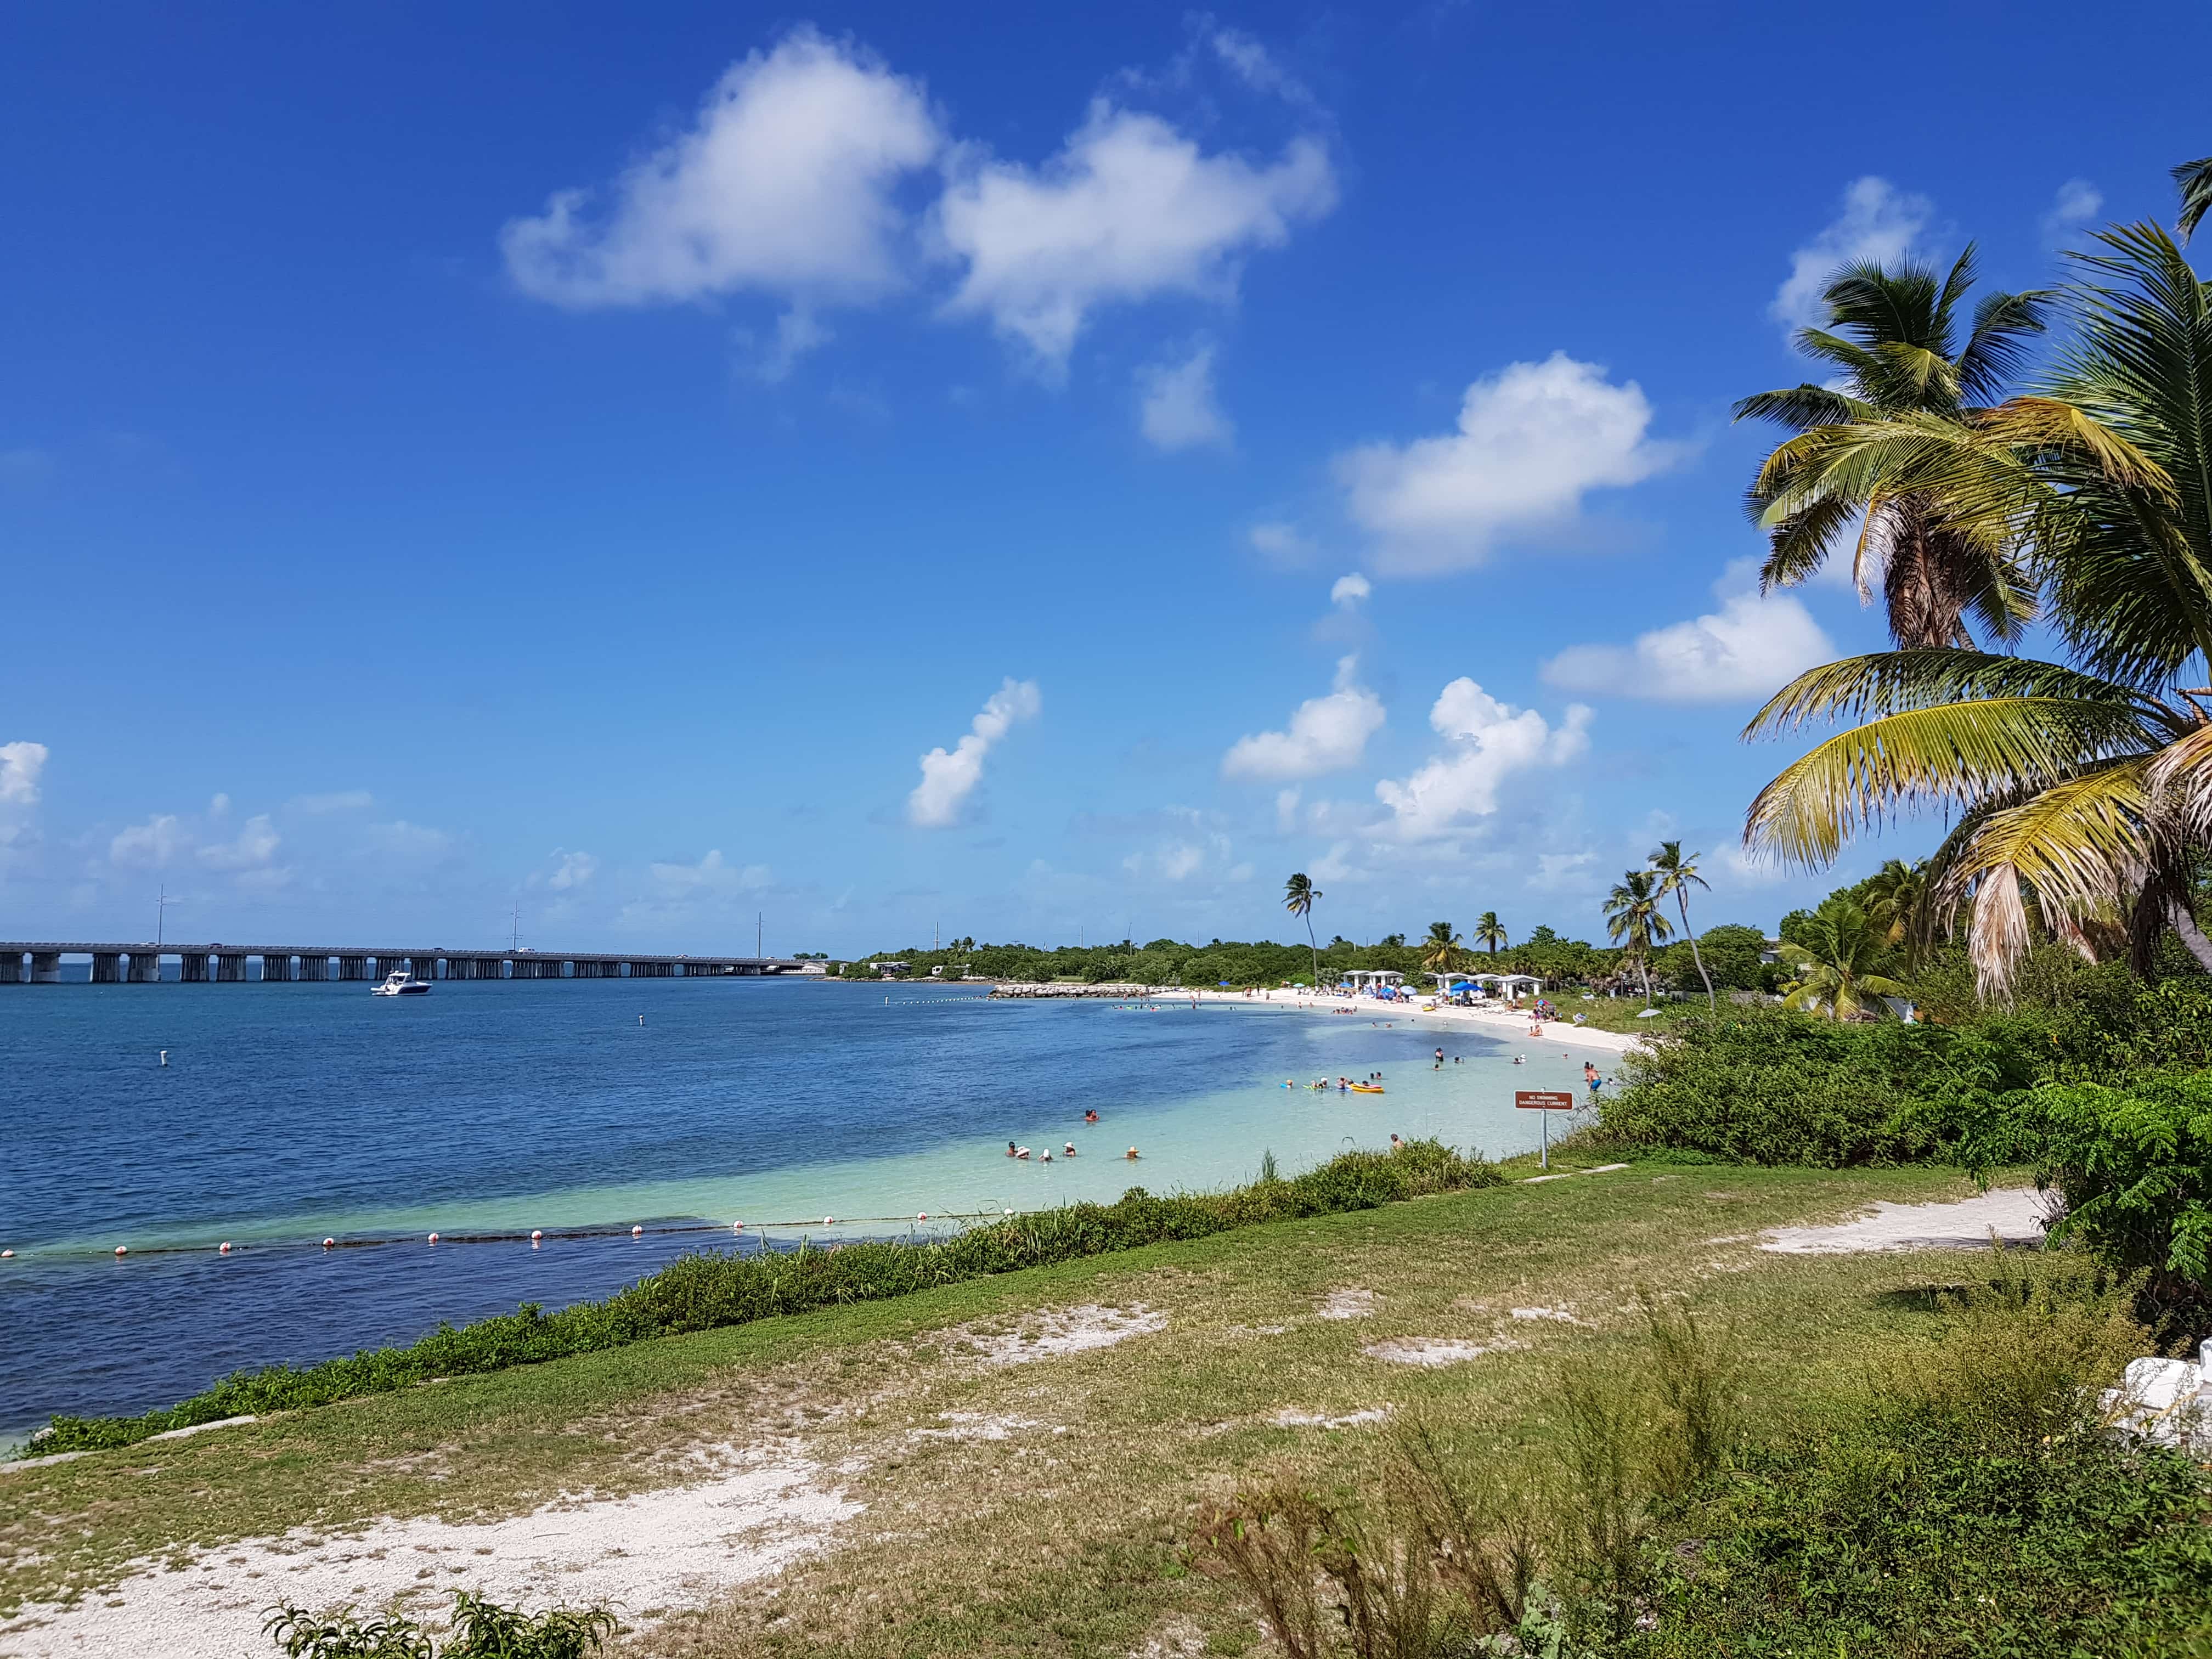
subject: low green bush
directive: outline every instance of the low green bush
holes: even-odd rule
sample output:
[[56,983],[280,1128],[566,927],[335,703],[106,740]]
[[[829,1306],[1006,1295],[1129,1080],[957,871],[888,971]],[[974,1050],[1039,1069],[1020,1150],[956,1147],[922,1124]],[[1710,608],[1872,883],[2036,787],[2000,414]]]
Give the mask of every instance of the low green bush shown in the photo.
[[234,1374],[173,1407],[129,1418],[59,1416],[24,1449],[33,1455],[128,1445],[156,1433],[240,1415],[258,1415],[403,1389],[432,1378],[459,1376],[846,1304],[878,1300],[969,1279],[1168,1241],[1192,1239],[1263,1222],[1366,1209],[1411,1198],[1495,1185],[1504,1179],[1493,1164],[1431,1141],[1414,1141],[1387,1152],[1349,1152],[1301,1176],[1218,1192],[1157,1196],[1134,1187],[1113,1205],[1081,1204],[1012,1217],[939,1240],[891,1240],[781,1251],[690,1254],[608,1298],[545,1313],[538,1304],[458,1328],[444,1324],[414,1344],[358,1352],[303,1368],[282,1365]]
[[619,1628],[612,1613],[600,1607],[579,1612],[560,1607],[532,1614],[501,1607],[480,1595],[457,1591],[449,1638],[441,1646],[420,1622],[396,1613],[364,1622],[346,1608],[319,1614],[285,1601],[269,1610],[263,1630],[288,1659],[590,1659]]

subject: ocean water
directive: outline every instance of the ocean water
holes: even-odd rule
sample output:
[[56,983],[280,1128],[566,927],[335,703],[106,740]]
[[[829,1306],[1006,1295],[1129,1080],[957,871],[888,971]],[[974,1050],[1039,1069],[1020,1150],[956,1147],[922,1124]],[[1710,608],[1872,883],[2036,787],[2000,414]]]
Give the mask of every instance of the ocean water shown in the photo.
[[[1285,1175],[1396,1133],[1504,1154],[1534,1146],[1538,1115],[1513,1109],[1515,1087],[1577,1087],[1583,1061],[1516,1036],[1486,1037],[1399,1014],[1320,1015],[1286,1005],[994,1001],[957,988],[857,986],[768,979],[445,983],[427,998],[377,999],[356,984],[0,987],[0,1245],[16,1253],[0,1265],[0,1436],[55,1413],[133,1412],[173,1402],[239,1366],[309,1362],[537,1301],[550,1307],[610,1292],[687,1249],[899,1233],[950,1218],[1247,1181],[1270,1149]],[[1384,1073],[1382,1097],[1309,1091],[1308,1079]],[[1048,1164],[1006,1158],[1006,1141],[1079,1153]],[[1461,1061],[1432,1066],[1438,1042]]]

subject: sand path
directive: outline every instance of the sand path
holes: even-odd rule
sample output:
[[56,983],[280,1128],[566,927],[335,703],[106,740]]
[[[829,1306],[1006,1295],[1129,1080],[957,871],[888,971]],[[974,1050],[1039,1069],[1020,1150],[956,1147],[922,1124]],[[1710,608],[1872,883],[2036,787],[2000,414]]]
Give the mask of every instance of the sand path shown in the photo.
[[2046,1218],[2053,1212],[2056,1197],[2029,1188],[1999,1188],[1964,1200],[1908,1205],[1883,1201],[1851,1221],[1824,1226],[1775,1228],[1765,1234],[1759,1248],[1771,1252],[1809,1255],[1989,1248],[1993,1233],[2006,1244],[2040,1245]]

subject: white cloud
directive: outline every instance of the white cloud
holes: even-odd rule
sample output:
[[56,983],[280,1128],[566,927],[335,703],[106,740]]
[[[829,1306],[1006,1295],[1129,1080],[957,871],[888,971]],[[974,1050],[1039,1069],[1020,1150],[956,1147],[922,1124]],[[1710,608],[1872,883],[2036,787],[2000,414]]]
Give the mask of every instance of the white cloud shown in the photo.
[[900,283],[906,219],[894,197],[900,179],[938,157],[945,142],[919,84],[894,74],[865,51],[803,27],[731,67],[711,91],[691,128],[629,167],[608,193],[603,210],[580,189],[556,192],[542,215],[508,222],[501,240],[513,280],[531,295],[572,308],[693,301],[746,290],[827,299],[865,299]]
[[1286,731],[1272,731],[1243,736],[1228,750],[1221,768],[1225,777],[1270,781],[1306,778],[1347,768],[1358,763],[1368,738],[1385,723],[1385,710],[1378,696],[1356,682],[1358,658],[1347,655],[1339,661],[1332,693],[1304,701],[1292,714]]
[[1024,344],[1048,378],[1060,377],[1086,316],[1101,305],[1176,293],[1224,303],[1234,299],[1242,254],[1284,244],[1296,223],[1327,214],[1337,199],[1334,170],[1324,146],[1312,137],[1294,138],[1273,163],[1257,166],[1236,154],[1209,155],[1157,116],[1121,110],[1101,99],[1060,153],[1037,169],[984,158],[964,161],[935,209],[934,228],[944,251],[966,264],[966,273],[947,308],[953,314],[988,314],[1001,334]]
[[[787,379],[803,356],[831,341],[836,336],[817,319],[810,307],[794,307],[778,318],[774,338],[767,343],[750,368],[752,374],[765,385],[776,385]],[[752,339],[749,332],[740,332],[741,342],[750,344]]]
[[961,807],[981,779],[984,757],[1017,721],[1035,717],[1041,709],[1040,692],[1035,681],[1018,682],[1008,677],[975,716],[969,732],[950,750],[937,747],[920,758],[922,779],[908,796],[908,813],[910,823],[927,829],[948,827],[958,821]]
[[554,866],[544,877],[544,885],[555,890],[571,890],[588,884],[599,868],[599,859],[586,852],[572,852],[556,848],[550,856]]
[[344,791],[297,796],[286,803],[288,808],[304,813],[317,815],[366,809],[374,803],[371,792],[362,789]]
[[1224,27],[1213,30],[1209,41],[1217,57],[1254,91],[1277,97],[1294,107],[1318,113],[1318,102],[1304,85],[1289,74],[1257,39],[1237,29]]
[[1331,586],[1330,598],[1332,604],[1347,609],[1369,598],[1371,593],[1371,584],[1364,575],[1352,574],[1339,578]]
[[1821,295],[1838,266],[1865,261],[1888,264],[1903,256],[1929,222],[1935,209],[1928,198],[1900,191],[1882,178],[1866,175],[1846,186],[1839,216],[1791,256],[1791,272],[1778,289],[1770,307],[1771,314],[1788,328],[1814,325],[1825,320]]
[[1489,696],[1471,678],[1462,677],[1444,687],[1431,713],[1431,725],[1447,742],[1446,749],[1404,781],[1384,780],[1376,785],[1376,796],[1393,814],[1392,830],[1404,841],[1425,841],[1443,836],[1497,811],[1499,787],[1515,772],[1561,766],[1586,752],[1592,710],[1580,704],[1571,705],[1556,729],[1534,710],[1518,710]]
[[51,752],[44,744],[19,739],[0,745],[0,803],[25,806],[35,805],[40,798],[40,778]]
[[110,860],[119,866],[140,868],[166,868],[189,847],[190,837],[177,816],[163,814],[154,817],[146,823],[125,829],[112,838],[109,851]]
[[1554,890],[1581,886],[1586,884],[1588,872],[1596,861],[1597,854],[1592,851],[1586,850],[1572,853],[1543,853],[1537,856],[1535,874],[1530,880],[1530,885],[1540,890]]
[[2094,218],[2101,210],[2105,201],[2100,191],[2087,179],[2075,177],[2062,185],[2056,193],[2052,204],[2043,218],[2042,228],[2045,240],[2053,243],[2062,240],[2077,227]]
[[[234,839],[201,847],[196,854],[200,863],[210,869],[228,871],[245,871],[265,868],[271,864],[281,840],[267,814],[250,817]],[[228,806],[227,797],[216,797]]]
[[1589,490],[1631,486],[1672,466],[1687,453],[1685,446],[1650,440],[1650,406],[1637,383],[1610,384],[1601,368],[1557,353],[1541,363],[1517,362],[1468,386],[1455,433],[1399,445],[1375,442],[1339,455],[1334,465],[1352,517],[1378,541],[1377,568],[1388,574],[1437,573],[1479,565],[1504,538],[1558,532],[1572,526]]
[[1292,525],[1280,522],[1264,522],[1252,526],[1248,534],[1250,546],[1275,562],[1285,565],[1302,564],[1309,561],[1316,550],[1313,544]]
[[1137,380],[1141,392],[1140,428],[1145,438],[1160,450],[1170,451],[1210,446],[1226,447],[1234,436],[1234,427],[1216,403],[1213,379],[1214,346],[1200,343],[1182,362],[1147,365],[1137,370]]
[[1543,665],[1545,681],[1565,690],[1675,703],[1719,702],[1766,698],[1799,672],[1836,658],[1834,645],[1798,599],[1786,593],[1758,594],[1756,561],[1734,561],[1714,588],[1721,610],[1644,633],[1631,646],[1581,645],[1570,647]]
[[370,824],[363,832],[369,845],[378,852],[404,861],[422,863],[438,862],[452,856],[458,850],[455,837],[447,832],[400,819],[386,823]]
[[739,866],[728,864],[719,849],[709,850],[696,864],[655,861],[649,866],[651,878],[664,900],[735,896],[740,893],[760,891],[772,884],[770,868],[762,863]]

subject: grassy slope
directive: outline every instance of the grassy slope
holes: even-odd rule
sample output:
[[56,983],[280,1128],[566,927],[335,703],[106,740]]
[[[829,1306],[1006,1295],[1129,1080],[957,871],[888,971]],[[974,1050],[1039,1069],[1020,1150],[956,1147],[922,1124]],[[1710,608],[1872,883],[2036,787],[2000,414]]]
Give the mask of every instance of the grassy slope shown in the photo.
[[[1689,1284],[1742,1327],[1781,1407],[1855,1376],[1886,1342],[1913,1340],[1920,1315],[1883,1291],[1956,1275],[1955,1258],[1775,1258],[1715,1237],[1846,1210],[1862,1199],[1960,1195],[1964,1183],[1932,1171],[1826,1172],[1646,1167],[1261,1228],[951,1287],[922,1296],[642,1345],[0,1476],[0,1607],[110,1581],[125,1560],[307,1524],[337,1529],[386,1514],[513,1514],[568,1490],[617,1492],[669,1484],[685,1446],[788,1435],[823,1463],[866,1459],[846,1488],[867,1504],[836,1550],[789,1575],[779,1596],[746,1594],[665,1634],[653,1650],[698,1654],[1127,1652],[1167,1619],[1192,1619],[1221,1651],[1242,1651],[1250,1625],[1209,1583],[1182,1577],[1174,1558],[1192,1500],[1285,1461],[1322,1486],[1358,1486],[1384,1449],[1375,1431],[1276,1428],[1279,1408],[1336,1414],[1379,1404],[1430,1414],[1472,1446],[1542,1434],[1547,1368],[1569,1350],[1601,1364],[1628,1336],[1634,1287]],[[1086,1354],[990,1371],[966,1364],[939,1334],[949,1325],[1012,1325],[1027,1309],[1079,1302],[1150,1305],[1168,1314],[1167,1331]],[[1386,1365],[1359,1352],[1377,1337],[1500,1335],[1528,1347],[1437,1371]],[[1045,1425],[1000,1443],[915,1440],[908,1433],[955,1409],[1016,1415]],[[1315,1321],[1315,1298],[1343,1285],[1378,1293],[1370,1320]],[[1509,1307],[1571,1304],[1595,1328],[1510,1319]]]

